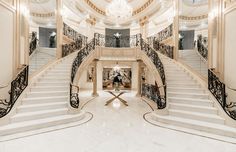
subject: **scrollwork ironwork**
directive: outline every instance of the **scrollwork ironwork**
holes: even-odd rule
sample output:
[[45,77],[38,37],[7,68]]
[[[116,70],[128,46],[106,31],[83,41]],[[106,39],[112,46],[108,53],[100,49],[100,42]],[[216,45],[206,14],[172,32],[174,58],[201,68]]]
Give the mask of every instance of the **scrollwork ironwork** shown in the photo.
[[227,104],[227,97],[225,88],[225,84],[222,82],[220,80],[217,76],[213,71],[213,69],[208,69],[208,88],[209,90],[213,95],[222,107],[227,114],[233,119],[236,120],[236,110],[232,108],[235,107],[236,107],[236,103],[232,103]]
[[157,108],[160,109],[164,109],[166,107],[166,103],[165,98],[162,98],[159,91],[159,87],[156,85],[149,84],[143,83],[142,86],[142,90],[141,95],[144,96],[153,101],[157,104]]
[[77,55],[72,64],[71,76],[70,93],[70,103],[71,107],[76,108],[80,107],[79,106],[79,101],[78,92],[79,94],[78,88],[74,89],[73,82],[78,69],[79,68],[81,64],[84,60],[90,53],[91,51],[95,49],[95,39],[91,39],[93,40],[91,41],[83,48],[79,51]]
[[206,60],[208,59],[208,48],[206,47],[208,47],[207,43],[208,43],[207,37],[202,37],[202,35],[198,35],[197,45],[197,49],[200,55]]
[[1,99],[0,102],[0,118],[4,117],[6,115],[10,112],[14,105],[17,100],[21,94],[28,85],[28,74],[29,68],[27,64],[23,69],[16,77],[11,83],[11,89],[9,93],[10,95],[10,99],[8,102],[7,99]]

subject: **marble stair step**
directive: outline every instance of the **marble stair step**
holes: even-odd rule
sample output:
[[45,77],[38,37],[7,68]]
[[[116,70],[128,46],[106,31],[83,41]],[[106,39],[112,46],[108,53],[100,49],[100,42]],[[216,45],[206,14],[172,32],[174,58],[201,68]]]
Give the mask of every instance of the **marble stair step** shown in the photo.
[[30,98],[25,98],[22,100],[23,104],[35,104],[44,103],[48,103],[63,102],[68,101],[68,96],[58,96],[54,97],[46,97]]
[[187,98],[202,99],[209,99],[209,95],[207,94],[192,93],[180,92],[167,92],[169,98],[170,97],[183,97]]
[[174,103],[179,103],[193,105],[205,106],[209,106],[213,107],[213,102],[211,100],[201,99],[186,98],[182,97],[181,98],[179,97],[168,97],[168,101]]
[[61,86],[63,87],[59,86],[54,87],[56,86],[53,87],[49,86],[43,86],[41,87],[34,87],[30,88],[30,91],[33,92],[48,91],[54,90],[55,91],[64,91],[69,90],[69,86]]
[[24,104],[18,107],[17,109],[17,113],[26,112],[34,112],[44,110],[49,110],[58,109],[67,108],[68,104],[68,102],[66,101],[62,102],[58,102],[50,103],[46,103],[30,104]]
[[183,92],[190,93],[204,93],[207,92],[203,89],[198,87],[187,88],[177,87],[168,87],[167,85],[167,92],[178,92],[185,93]]
[[59,115],[63,115],[67,114],[68,110],[67,108],[63,108],[59,109],[56,109],[44,110],[32,112],[20,112],[13,116],[11,119],[12,122],[20,122],[33,120],[46,118],[50,117],[54,117]]
[[69,86],[69,82],[68,81],[54,82],[45,81],[43,82],[39,82],[34,85],[36,86]]
[[209,114],[217,114],[218,110],[214,107],[209,106],[205,106],[193,105],[178,103],[169,103],[170,109],[181,110],[191,112],[197,112]]
[[61,96],[65,96],[69,94],[68,91],[68,90],[64,91],[51,91],[41,92],[43,91],[39,92],[31,92],[27,93],[27,98],[32,98],[47,97],[54,97]]
[[176,117],[168,115],[169,116],[163,116],[155,114],[152,115],[154,115],[153,118],[154,119],[157,121],[159,121],[165,123],[175,125],[183,127],[197,130],[202,131],[219,135],[231,137],[236,138],[236,130],[235,128],[220,124],[212,123],[201,121],[184,118]]
[[34,120],[22,122],[14,123],[5,126],[1,126],[0,129],[0,136],[4,136],[12,134],[24,132],[34,130],[45,128],[58,125],[65,124],[81,120],[84,116],[84,113],[80,113],[78,114],[72,115],[66,114],[68,115],[60,115],[55,117],[51,117],[47,118]]

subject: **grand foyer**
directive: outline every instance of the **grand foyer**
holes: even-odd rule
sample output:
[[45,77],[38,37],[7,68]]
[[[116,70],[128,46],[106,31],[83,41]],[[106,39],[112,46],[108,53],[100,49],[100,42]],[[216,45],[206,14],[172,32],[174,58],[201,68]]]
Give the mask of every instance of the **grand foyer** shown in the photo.
[[0,0],[0,59],[0,152],[19,151],[145,151],[161,151],[165,152],[176,151],[205,151],[234,152],[236,148],[236,98],[235,47],[234,38],[236,34],[235,26],[236,0],[106,0]]

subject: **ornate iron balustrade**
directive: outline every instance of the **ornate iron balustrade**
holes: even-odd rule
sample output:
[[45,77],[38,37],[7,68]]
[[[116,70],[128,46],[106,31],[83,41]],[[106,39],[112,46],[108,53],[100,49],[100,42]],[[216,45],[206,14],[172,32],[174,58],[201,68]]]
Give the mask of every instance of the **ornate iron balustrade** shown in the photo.
[[143,83],[142,86],[142,90],[141,95],[148,98],[149,99],[153,101],[157,104],[157,108],[160,109],[164,109],[166,107],[166,103],[165,98],[162,98],[159,91],[159,87],[157,85],[147,84]]
[[234,106],[235,108],[236,106],[236,104],[231,102],[232,103],[227,104],[226,98],[227,98],[226,92],[225,89],[225,84],[222,82],[220,80],[217,76],[213,71],[212,69],[208,69],[208,88],[209,90],[220,104],[224,110],[232,119],[236,120],[236,110],[232,110]]
[[98,33],[95,33],[94,37],[95,37],[96,42],[95,42],[97,46],[108,47],[119,47],[117,48],[124,47],[136,47],[140,45],[140,41],[141,37],[140,34],[128,36],[121,36],[119,39],[114,36],[115,37],[110,36],[106,36]]
[[153,63],[157,69],[161,77],[162,81],[162,82],[165,86],[166,83],[164,69],[163,63],[161,61],[156,51],[148,44],[142,39],[141,40],[141,50],[145,52],[146,54],[150,59]]
[[163,30],[156,34],[152,36],[147,38],[148,40],[148,42],[153,41],[158,41],[159,42],[164,40],[172,36],[173,36],[173,24],[170,25]]
[[85,46],[87,43],[87,39],[89,38],[79,33],[65,23],[63,23],[63,34],[69,38],[75,41],[79,38],[80,38],[82,42],[82,46]]
[[156,50],[165,55],[168,57],[173,59],[173,55],[174,47],[172,46],[167,45],[159,43],[162,41],[172,36],[173,36],[173,24],[170,25],[166,28],[160,32],[153,36],[147,38],[147,40],[148,44]]
[[5,99],[0,99],[0,118],[4,117],[5,116],[10,112],[14,105],[17,100],[21,94],[28,85],[28,75],[29,67],[27,64],[23,69],[16,77],[11,83],[11,89],[9,93],[10,95],[10,100],[8,101]]
[[198,36],[197,45],[197,49],[200,55],[206,60],[208,59],[208,50],[207,45],[204,44],[207,44],[208,40],[207,41],[207,37],[204,37],[203,39],[202,35],[200,35]]
[[66,24],[64,22],[63,24],[63,34],[74,41],[75,42],[73,42],[69,44],[62,45],[62,57],[66,56],[72,53],[76,50],[78,50],[84,47],[85,45],[86,47],[88,37],[85,36],[79,33]]
[[73,62],[72,66],[71,75],[70,92],[70,103],[71,107],[75,108],[79,108],[79,99],[78,95],[79,89],[78,87],[73,85],[73,82],[77,71],[81,64],[88,55],[89,55],[91,51],[95,49],[95,39],[91,39],[93,40],[91,41],[83,48],[79,51],[76,57]]
[[29,56],[36,50],[37,46],[37,40],[38,42],[37,37],[37,32],[32,32],[31,40],[29,46]]

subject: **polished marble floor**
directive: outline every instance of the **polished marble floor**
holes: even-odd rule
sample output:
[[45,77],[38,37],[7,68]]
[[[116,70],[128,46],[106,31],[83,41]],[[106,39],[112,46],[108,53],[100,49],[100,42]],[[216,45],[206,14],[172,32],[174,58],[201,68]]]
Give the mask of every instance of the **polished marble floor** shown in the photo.
[[[146,103],[135,97],[135,92],[130,92],[120,96],[128,102],[128,106],[125,106],[117,99],[108,106],[104,106],[107,100],[113,97],[112,95],[106,92],[99,92],[99,97],[91,101],[84,106],[83,110],[93,113],[93,119],[89,122],[82,125],[59,130],[26,137],[8,141],[0,142],[0,152],[76,152],[236,152],[236,145],[198,136],[184,133],[154,126],[144,121],[143,116],[144,113],[151,111],[150,107]],[[84,92],[80,96],[86,97],[92,93]]]

